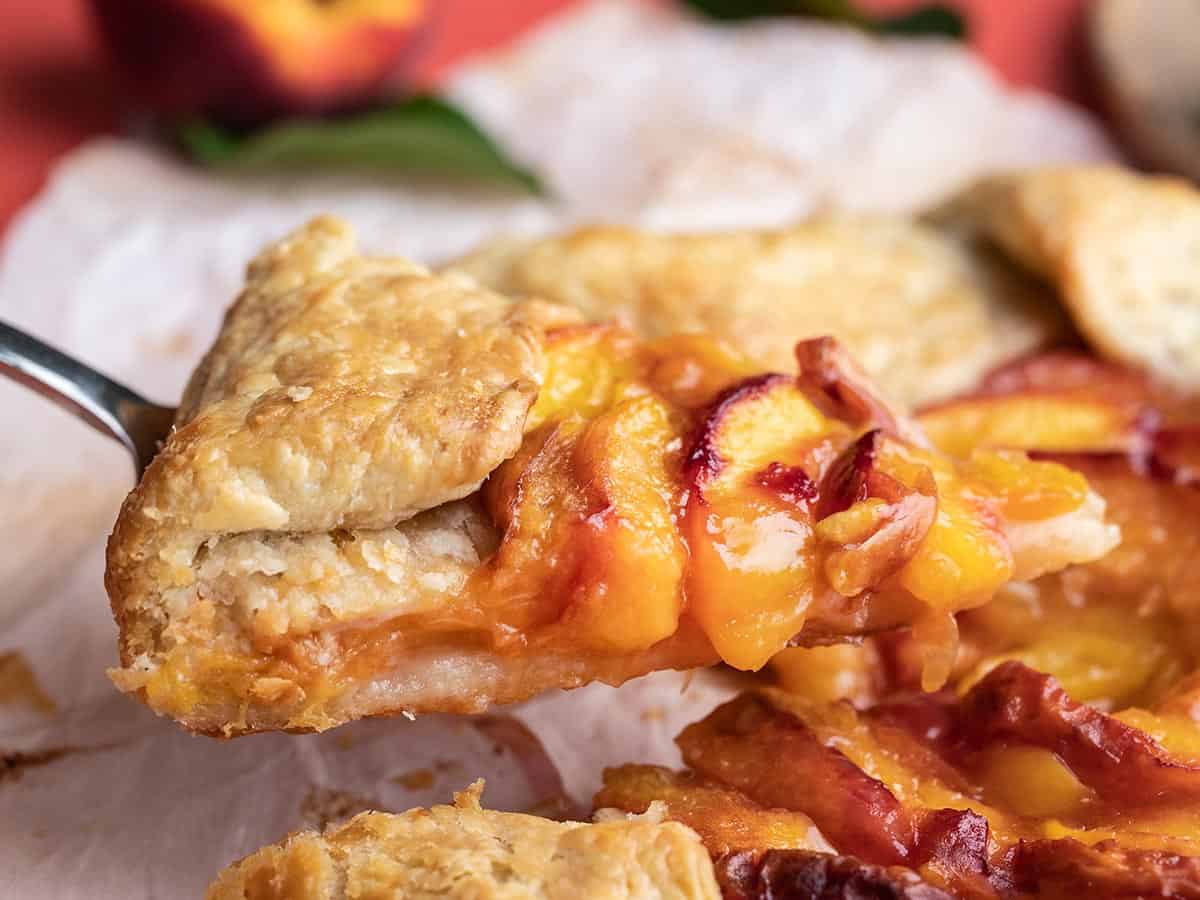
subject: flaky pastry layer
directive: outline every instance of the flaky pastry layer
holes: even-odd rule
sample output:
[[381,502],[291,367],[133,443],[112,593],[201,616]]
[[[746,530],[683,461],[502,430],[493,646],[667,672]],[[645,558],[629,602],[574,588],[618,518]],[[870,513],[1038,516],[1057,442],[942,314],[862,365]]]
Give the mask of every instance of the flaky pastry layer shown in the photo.
[[823,216],[779,230],[717,232],[704,234],[661,234],[620,227],[594,227],[535,241],[497,240],[453,264],[492,288],[516,296],[534,296],[576,307],[593,319],[620,317],[648,337],[693,331],[720,334],[768,368],[789,368],[795,341],[829,333],[846,345],[887,395],[907,404],[922,405],[970,388],[986,370],[1063,335],[1065,323],[1049,292],[986,250],[945,231],[909,220],[874,216]]
[[1184,179],[1143,175],[1115,167],[1068,167],[1036,170],[986,178],[951,203],[944,216],[976,227],[1012,257],[1054,285],[1081,334],[1103,356],[1149,372],[1165,382],[1188,391],[1200,390],[1200,191]]
[[456,796],[455,804],[393,814],[368,812],[322,834],[304,832],[262,849],[224,870],[207,892],[207,900],[346,900],[369,897],[417,900],[534,900],[540,898],[559,900],[717,900],[719,895],[710,860],[695,833],[678,823],[660,823],[648,818],[623,818],[603,823],[557,822],[529,815],[482,810],[478,800],[481,782]]

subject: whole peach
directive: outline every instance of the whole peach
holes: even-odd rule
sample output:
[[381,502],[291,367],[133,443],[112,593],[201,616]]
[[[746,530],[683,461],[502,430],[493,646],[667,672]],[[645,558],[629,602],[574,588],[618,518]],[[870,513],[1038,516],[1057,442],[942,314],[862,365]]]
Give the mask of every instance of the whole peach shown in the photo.
[[427,10],[425,0],[92,0],[96,21],[115,62],[137,98],[159,114],[175,118],[202,114],[229,124],[249,124],[280,116],[324,113],[364,104],[376,96],[412,47]]

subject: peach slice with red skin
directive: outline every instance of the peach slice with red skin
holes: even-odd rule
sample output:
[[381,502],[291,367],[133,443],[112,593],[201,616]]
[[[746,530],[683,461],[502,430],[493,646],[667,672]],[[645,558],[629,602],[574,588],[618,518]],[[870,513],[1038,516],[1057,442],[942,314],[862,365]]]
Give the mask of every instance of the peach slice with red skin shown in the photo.
[[257,0],[92,0],[96,21],[114,60],[135,93],[155,111],[173,118],[202,115],[230,124],[249,124],[280,116],[318,114],[363,105],[379,93],[413,43],[425,13],[425,0]]
[[554,331],[547,337],[544,387],[530,415],[521,451],[492,474],[482,496],[504,538],[467,591],[484,631],[490,627],[495,646],[568,646],[607,655],[641,652],[680,634],[736,668],[757,669],[786,646],[834,641],[906,624],[942,659],[954,655],[953,612],[983,601],[1014,572],[1005,523],[1053,517],[1083,504],[1087,483],[1060,466],[993,452],[956,462],[929,449],[918,428],[873,393],[835,343],[823,339],[798,345],[801,373],[745,375],[746,360],[698,337],[643,343],[612,325],[584,325]]
[[1145,460],[1159,453],[1160,439],[1170,454],[1195,431],[1195,423],[1200,417],[1200,403],[1195,396],[1184,395],[1155,382],[1142,373],[1076,353],[1057,351],[1031,356],[1000,368],[985,378],[977,391],[923,410],[918,419],[940,449],[961,454],[974,447],[1010,447],[1046,453],[1118,453]]
[[1181,395],[1148,379],[1147,375],[1076,353],[1057,351],[1029,357],[1000,368],[985,378],[976,392],[927,409],[919,415],[919,422],[941,451],[964,457],[977,448],[1014,448],[1042,455],[1074,457],[1125,456],[1136,471],[1181,484],[1195,483],[1200,477],[1200,407],[1195,398]]
[[1138,449],[1143,439],[1143,419],[1139,407],[1099,397],[1030,392],[1006,396],[985,396],[952,401],[927,410],[920,417],[921,424],[933,442],[941,449],[954,455],[965,456],[976,446],[1008,447],[1049,452],[1128,452]]
[[[916,817],[882,782],[867,775],[837,748],[828,745],[803,721],[754,694],[744,694],[712,711],[706,718],[685,728],[677,739],[685,763],[695,771],[743,793],[757,803],[768,808],[803,809],[839,851],[865,856],[870,861],[887,865],[912,864],[915,853]],[[767,759],[780,759],[783,765],[762,764]]]
[[546,626],[542,640],[568,641],[594,652],[616,653],[641,651],[676,632],[683,605],[682,584],[686,553],[675,522],[680,423],[678,411],[637,383],[643,364],[631,335],[608,325],[590,325],[561,328],[548,335],[546,386],[530,414],[532,431],[519,454],[496,471],[484,488],[484,499],[505,535],[497,553],[476,580],[475,593],[505,598],[494,635],[502,642],[536,624]]
[[811,399],[833,416],[860,428],[878,428],[918,447],[928,447],[928,441],[921,429],[907,416],[877,392],[866,373],[836,339],[827,336],[803,341],[797,344],[795,351],[801,381]]
[[691,554],[687,587],[688,610],[705,631],[721,658],[737,668],[757,669],[801,630],[814,594],[815,551],[813,538],[815,483],[803,465],[806,452],[845,427],[823,416],[792,377],[771,374],[748,379],[725,393],[702,419],[686,458],[683,477],[688,489],[683,528]]
[[826,474],[821,493],[821,515],[817,530],[818,536],[835,547],[824,559],[824,573],[838,594],[851,598],[879,585],[902,568],[915,554],[931,528],[937,511],[937,489],[932,474],[927,469],[912,467],[908,475],[914,483],[910,486],[884,468],[889,440],[880,430],[867,433],[850,447]]
[[[675,432],[668,407],[650,394],[623,401],[589,423],[576,416],[544,427],[545,437],[532,443],[535,449],[526,461],[519,458],[484,490],[487,502],[506,531],[501,546],[476,587],[487,595],[505,597],[494,634],[499,642],[529,631],[533,625],[550,625],[545,635],[560,639],[569,634],[576,644],[601,653],[633,652],[650,646],[676,632],[683,604],[682,585],[686,554],[674,521],[671,439]],[[542,561],[548,557],[557,561],[548,574]],[[558,599],[547,605],[547,595]]]
[[1003,747],[1032,747],[1047,750],[1092,790],[1099,799],[1130,813],[1155,806],[1190,805],[1200,800],[1200,767],[1185,755],[1175,755],[1146,732],[1071,698],[1053,676],[1038,672],[1016,660],[1002,661],[960,698],[946,691],[939,695],[897,696],[866,713],[873,719],[908,731],[958,768],[969,769],[980,760],[980,753]]
[[833,377],[818,380],[773,374],[749,378],[725,392],[702,417],[686,457],[684,531],[691,554],[687,585],[688,613],[699,622],[721,657],[734,668],[757,669],[801,632],[815,598],[840,606],[834,595],[855,599],[879,587],[915,554],[933,522],[937,504],[933,475],[896,457],[896,474],[885,471],[875,449],[895,443],[880,431],[869,432],[838,460],[838,451],[855,437],[851,425],[822,411],[818,403],[858,421],[892,420],[891,412],[862,391],[842,395]]

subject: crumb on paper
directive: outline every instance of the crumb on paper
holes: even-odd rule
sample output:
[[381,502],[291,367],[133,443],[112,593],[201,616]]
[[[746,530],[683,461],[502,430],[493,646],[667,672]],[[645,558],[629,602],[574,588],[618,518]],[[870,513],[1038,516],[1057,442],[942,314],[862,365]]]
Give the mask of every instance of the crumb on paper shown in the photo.
[[436,779],[435,773],[427,768],[419,768],[392,777],[390,781],[410,791],[426,790],[432,787]]
[[330,823],[344,820],[364,811],[382,809],[378,803],[361,794],[325,787],[313,786],[301,801],[299,812],[302,820],[322,830]]
[[53,714],[56,710],[56,704],[41,686],[33,670],[19,651],[12,651],[0,654],[0,706],[11,706],[24,705],[44,714]]
[[660,706],[651,706],[644,709],[641,713],[640,717],[642,722],[647,723],[662,721],[666,718],[666,710]]
[[0,754],[0,783],[18,779],[28,770],[50,764],[63,758],[76,751],[76,748],[62,747],[29,752],[20,752]]
[[196,338],[190,331],[181,328],[164,335],[140,335],[136,342],[140,350],[152,356],[168,358],[177,357],[188,357],[192,355],[196,344]]
[[462,790],[454,793],[453,798],[454,806],[463,809],[477,810],[481,809],[481,798],[486,786],[486,781],[482,778],[478,778]]

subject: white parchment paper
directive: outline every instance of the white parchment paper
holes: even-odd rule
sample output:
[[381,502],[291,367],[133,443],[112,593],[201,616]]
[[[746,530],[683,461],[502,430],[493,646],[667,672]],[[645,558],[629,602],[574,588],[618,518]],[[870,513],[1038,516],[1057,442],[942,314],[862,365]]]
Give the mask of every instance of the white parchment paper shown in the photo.
[[[902,210],[935,200],[981,172],[1017,166],[1115,157],[1110,144],[1087,118],[1046,97],[1009,92],[963,49],[935,41],[883,43],[849,32],[792,22],[724,29],[630,2],[595,2],[553,22],[508,53],[463,68],[447,88],[502,141],[547,177],[556,195],[548,204],[463,185],[347,176],[215,177],[129,140],[96,140],[62,162],[42,196],[16,220],[0,253],[0,315],[163,402],[173,402],[237,289],[243,266],[258,246],[318,212],[333,211],[354,221],[367,248],[438,263],[499,232],[534,233],[595,219],[689,229],[782,223],[823,207]],[[585,812],[605,764],[677,761],[672,736],[730,692],[720,678],[663,673],[614,689],[596,685],[570,694],[553,693],[484,719],[429,718],[358,723],[321,736],[265,735],[225,742],[192,737],[117,694],[102,674],[115,660],[115,633],[102,587],[103,542],[133,473],[121,450],[36,397],[0,382],[0,896],[74,898],[196,897],[221,866],[286,832],[372,808],[398,809],[444,800],[478,775],[489,779],[486,801],[497,808]],[[44,698],[19,676],[29,667]]]

